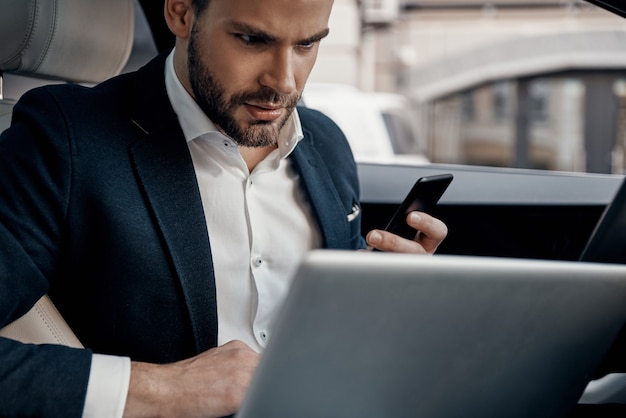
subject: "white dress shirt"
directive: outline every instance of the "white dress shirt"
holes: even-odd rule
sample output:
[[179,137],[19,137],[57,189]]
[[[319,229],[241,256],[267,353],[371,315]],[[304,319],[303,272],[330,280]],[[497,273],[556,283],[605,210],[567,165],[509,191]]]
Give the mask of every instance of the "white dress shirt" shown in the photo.
[[[286,295],[292,276],[306,253],[322,245],[322,238],[310,206],[299,186],[299,177],[286,157],[291,153],[303,136],[298,114],[296,109],[281,131],[277,149],[272,152],[250,172],[234,141],[217,130],[182,85],[175,73],[172,52],[166,62],[165,73],[167,92],[189,146],[199,186],[208,229],[216,282],[218,321],[218,345],[236,339],[242,341],[261,353],[271,335],[276,312]],[[94,354],[88,388],[84,417],[122,417],[130,376],[130,358]]]

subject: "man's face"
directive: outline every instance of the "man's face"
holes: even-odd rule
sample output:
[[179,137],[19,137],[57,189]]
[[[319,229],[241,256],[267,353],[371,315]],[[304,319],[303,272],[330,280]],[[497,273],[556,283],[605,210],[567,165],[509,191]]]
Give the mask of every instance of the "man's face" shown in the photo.
[[317,57],[319,42],[328,33],[327,24],[333,0],[211,0],[207,9],[195,20],[187,49],[187,61],[189,85],[198,104],[217,127],[243,147],[261,147],[274,145],[281,129],[288,119],[297,103]]

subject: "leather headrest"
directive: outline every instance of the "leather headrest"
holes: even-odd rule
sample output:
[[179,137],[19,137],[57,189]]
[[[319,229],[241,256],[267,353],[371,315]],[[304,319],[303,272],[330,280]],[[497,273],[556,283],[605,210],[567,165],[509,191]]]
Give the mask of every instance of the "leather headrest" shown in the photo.
[[133,44],[134,22],[134,0],[0,0],[0,71],[51,79],[58,79],[75,82],[96,83],[104,80],[120,72],[128,59]]

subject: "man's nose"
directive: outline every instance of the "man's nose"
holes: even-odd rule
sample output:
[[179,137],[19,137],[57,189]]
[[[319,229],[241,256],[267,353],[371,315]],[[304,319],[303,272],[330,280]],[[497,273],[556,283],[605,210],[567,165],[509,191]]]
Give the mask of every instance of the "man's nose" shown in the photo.
[[270,55],[264,70],[259,79],[259,83],[264,86],[269,87],[282,94],[292,94],[296,89],[296,79],[295,75],[296,65],[295,61],[296,57],[292,49],[278,49],[275,53]]

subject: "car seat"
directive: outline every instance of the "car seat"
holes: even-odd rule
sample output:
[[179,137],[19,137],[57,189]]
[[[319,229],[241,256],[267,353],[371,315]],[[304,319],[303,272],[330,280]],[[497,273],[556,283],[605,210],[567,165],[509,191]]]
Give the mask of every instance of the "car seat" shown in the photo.
[[[134,0],[0,0],[0,94],[0,133],[9,127],[13,107],[20,94],[10,97],[4,97],[3,75],[25,76],[29,79],[38,79],[43,84],[55,82],[71,82],[94,84],[118,74],[127,62],[133,45],[134,29]],[[25,315],[0,331],[0,335],[32,343],[54,343],[80,347],[81,345],[46,295]],[[12,81],[22,81],[23,77],[11,77]]]
[[0,0],[0,87],[0,133],[9,126],[13,106],[19,97],[4,97],[3,91],[8,89],[10,80],[3,80],[3,76],[12,74],[37,78],[45,82],[73,82],[91,84],[97,83],[119,73],[127,62],[133,44],[134,22],[134,0]]

